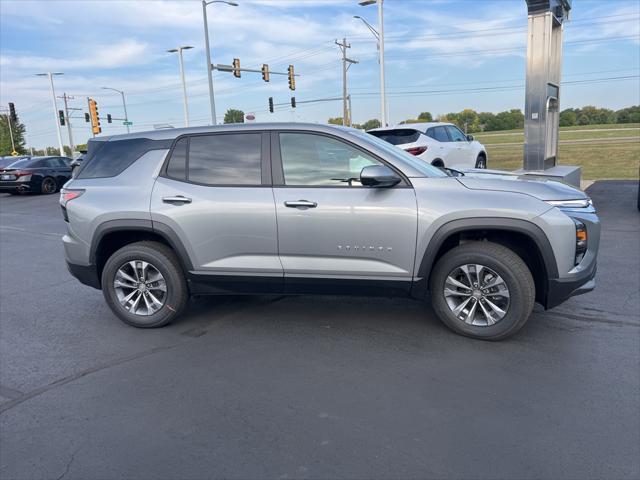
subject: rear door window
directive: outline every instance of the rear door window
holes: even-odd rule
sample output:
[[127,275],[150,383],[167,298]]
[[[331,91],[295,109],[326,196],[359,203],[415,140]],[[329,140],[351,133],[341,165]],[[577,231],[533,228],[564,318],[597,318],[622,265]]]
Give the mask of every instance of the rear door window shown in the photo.
[[238,133],[228,134],[223,134],[191,136],[189,141],[187,161],[188,173],[187,179],[191,182],[209,185],[247,185],[258,186],[262,184],[261,157],[262,133]]
[[161,149],[168,149],[174,139],[160,140],[154,140],[147,138],[135,138],[135,139],[100,141],[89,141],[87,159],[83,161],[81,170],[78,174],[77,178],[81,179],[114,177],[121,173],[138,159],[149,151]]
[[450,140],[446,130],[444,126],[438,126],[436,127],[429,128],[426,134],[430,137],[440,142],[449,142]]
[[166,169],[166,175],[171,178],[184,181],[186,180],[186,164],[188,141],[188,137],[184,137],[177,142],[173,150]]
[[392,129],[388,130],[369,131],[368,133],[394,145],[398,145],[416,142],[420,136],[420,132],[414,129]]

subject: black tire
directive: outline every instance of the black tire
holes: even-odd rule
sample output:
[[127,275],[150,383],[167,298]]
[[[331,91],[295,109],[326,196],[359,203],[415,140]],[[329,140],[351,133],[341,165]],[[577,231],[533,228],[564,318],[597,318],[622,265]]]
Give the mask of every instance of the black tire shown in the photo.
[[[165,326],[181,314],[187,303],[189,296],[184,273],[174,252],[163,244],[151,241],[143,241],[127,245],[116,251],[106,262],[102,272],[101,281],[102,289],[105,300],[115,315],[128,325],[140,328],[153,328]],[[135,260],[139,260],[151,263],[162,275],[166,283],[166,295],[162,307],[150,315],[137,315],[124,308],[118,299],[114,283],[116,272],[126,263]]]
[[46,177],[42,179],[41,188],[41,193],[44,194],[54,194],[58,189],[57,183],[55,179],[51,177]]
[[481,154],[478,155],[475,168],[480,169],[486,169],[487,167],[487,162],[486,155],[485,155],[481,153]]
[[[469,242],[453,249],[446,253],[437,263],[432,273],[429,285],[433,309],[446,326],[457,333],[474,338],[495,341],[504,339],[514,334],[522,328],[528,319],[533,309],[535,298],[535,287],[532,275],[527,266],[521,258],[511,250],[503,246],[489,242]],[[467,264],[480,264],[491,269],[501,276],[509,290],[509,304],[504,317],[492,325],[486,326],[471,325],[456,317],[447,303],[444,293],[445,282],[450,273],[458,267]]]
[[430,163],[434,166],[440,168],[444,168],[445,166],[445,165],[442,159],[438,158],[436,158]]

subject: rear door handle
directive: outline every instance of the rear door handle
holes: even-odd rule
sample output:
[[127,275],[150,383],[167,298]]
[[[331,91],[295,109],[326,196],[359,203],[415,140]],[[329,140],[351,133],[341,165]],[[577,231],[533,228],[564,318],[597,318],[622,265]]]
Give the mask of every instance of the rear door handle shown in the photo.
[[285,201],[284,203],[286,207],[293,208],[316,208],[318,203],[305,200],[299,200],[297,201]]
[[177,195],[175,196],[163,197],[162,200],[165,203],[191,203],[192,199],[181,195]]

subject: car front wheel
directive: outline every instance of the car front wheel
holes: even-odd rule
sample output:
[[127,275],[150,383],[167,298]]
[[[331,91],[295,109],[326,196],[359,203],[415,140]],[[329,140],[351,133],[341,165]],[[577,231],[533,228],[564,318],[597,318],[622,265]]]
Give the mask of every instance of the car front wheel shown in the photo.
[[482,154],[481,154],[479,155],[478,155],[475,168],[482,169],[486,169],[487,167],[487,163],[486,156]]
[[521,258],[511,250],[503,246],[489,242],[469,242],[447,252],[437,263],[431,276],[430,287],[432,305],[439,318],[453,331],[474,338],[488,340],[501,340],[514,334],[523,327],[532,312],[535,296],[535,286],[530,270]]
[[156,242],[144,241],[128,245],[115,252],[107,261],[104,267],[101,278],[103,294],[107,303],[115,315],[127,324],[141,328],[161,327],[169,323],[182,313],[188,300],[188,291],[183,271],[173,251],[166,246]]

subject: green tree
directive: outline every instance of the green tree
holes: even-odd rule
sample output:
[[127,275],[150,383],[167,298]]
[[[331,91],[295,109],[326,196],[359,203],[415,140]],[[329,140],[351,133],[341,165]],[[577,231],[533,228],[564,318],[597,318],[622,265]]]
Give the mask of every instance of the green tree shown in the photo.
[[[12,149],[11,137],[9,127],[9,115],[0,115],[0,155],[11,155]],[[24,135],[26,130],[24,125],[20,121],[18,117],[16,120],[11,122],[11,132],[13,135],[13,139],[16,151],[20,154],[26,153]]]
[[640,123],[640,106],[636,105],[619,110],[615,112],[616,119],[617,123]]
[[376,128],[378,128],[382,125],[378,119],[371,119],[364,122],[361,126],[361,128],[365,130],[365,131]]
[[328,123],[334,125],[342,125],[343,123],[343,118],[341,117],[337,117],[335,118],[330,118],[328,119]]
[[577,120],[577,124],[580,125],[584,126],[585,125],[589,125],[590,121],[589,117],[585,114],[580,114]]
[[559,121],[559,125],[563,127],[568,126],[572,126],[576,125],[577,119],[578,117],[576,113],[573,109],[566,109],[560,112]]
[[496,115],[491,112],[479,112],[478,115],[479,124],[481,131],[485,131],[489,130],[488,126],[493,125],[491,124],[495,122],[495,116]]
[[480,130],[480,126],[478,114],[474,110],[470,109],[466,109],[458,114],[458,126],[464,131],[468,133],[472,133],[476,132]]
[[244,118],[245,114],[242,110],[234,109],[229,108],[226,112],[224,116],[224,124],[239,123],[244,123]]
[[422,121],[423,122],[431,122],[433,121],[433,117],[431,113],[429,112],[421,112],[418,116],[418,120]]

